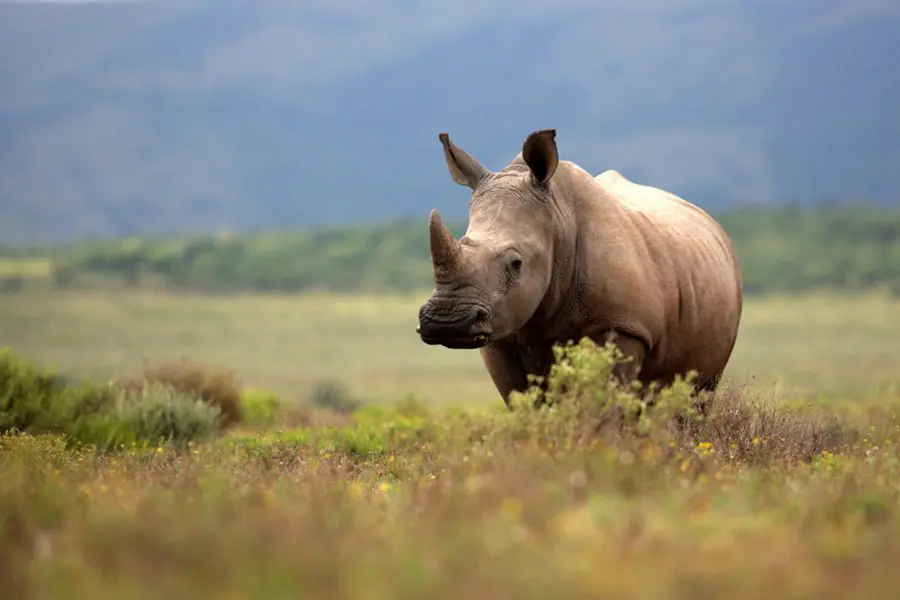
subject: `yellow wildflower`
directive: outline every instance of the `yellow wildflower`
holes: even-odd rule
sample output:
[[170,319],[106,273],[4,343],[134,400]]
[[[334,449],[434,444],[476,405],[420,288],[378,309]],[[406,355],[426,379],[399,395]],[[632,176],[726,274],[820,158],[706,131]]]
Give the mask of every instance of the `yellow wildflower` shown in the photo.
[[359,499],[362,495],[362,486],[357,482],[352,482],[348,488],[348,492],[349,496],[353,499]]
[[510,522],[516,522],[520,520],[523,509],[523,504],[520,498],[508,497],[503,500],[500,508],[501,516],[506,520]]

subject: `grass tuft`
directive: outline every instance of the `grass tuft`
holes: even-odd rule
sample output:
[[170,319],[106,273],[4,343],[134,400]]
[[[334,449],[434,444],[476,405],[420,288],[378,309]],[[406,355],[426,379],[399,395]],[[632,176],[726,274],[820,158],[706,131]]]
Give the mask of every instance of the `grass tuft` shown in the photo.
[[800,412],[784,408],[773,401],[766,401],[758,394],[736,388],[727,388],[718,392],[712,399],[710,414],[706,419],[691,421],[686,434],[689,438],[705,440],[721,455],[736,463],[756,466],[778,462],[782,463],[809,462],[824,452],[833,452],[856,437],[856,432],[841,421],[839,417],[820,408]]
[[202,363],[181,358],[181,360],[166,362],[153,366],[146,366],[139,377],[130,377],[114,381],[117,388],[129,396],[138,393],[148,385],[165,386],[181,394],[197,398],[219,410],[221,427],[226,428],[242,421],[242,388],[236,376],[231,370],[218,369]]
[[179,447],[191,442],[210,438],[218,431],[221,413],[218,405],[160,383],[152,382],[142,387],[139,391],[121,395],[115,409],[117,419],[123,429],[131,434],[135,440],[148,440],[155,443],[171,443]]

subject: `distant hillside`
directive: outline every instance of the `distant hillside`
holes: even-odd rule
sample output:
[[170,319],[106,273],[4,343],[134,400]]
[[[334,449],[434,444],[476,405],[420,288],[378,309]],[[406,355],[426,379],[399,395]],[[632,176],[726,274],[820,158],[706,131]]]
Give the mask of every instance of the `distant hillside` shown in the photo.
[[[80,245],[50,252],[0,259],[0,289],[12,290],[43,280],[62,288],[137,287],[187,291],[227,292],[242,291],[306,291],[318,289],[350,292],[428,289],[432,284],[426,222],[395,221],[369,227],[272,232],[229,236],[202,236],[162,239],[135,238]],[[900,294],[900,209],[889,210],[869,205],[834,205],[815,211],[794,207],[740,209],[717,215],[733,238],[742,266],[747,294],[822,289],[851,290],[887,289]],[[466,225],[455,222],[450,228],[460,236]]]
[[456,219],[465,215],[466,193],[448,177],[436,135],[443,130],[494,169],[513,158],[528,131],[556,127],[561,154],[595,172],[614,167],[633,179],[664,187],[715,211],[736,203],[860,198],[889,203],[900,200],[899,70],[900,6],[895,0],[758,2],[679,0],[519,2],[504,0],[447,3],[369,2],[225,2],[197,0],[185,2],[0,3],[0,245],[47,244],[95,237],[338,225],[399,218],[424,219],[433,205]]

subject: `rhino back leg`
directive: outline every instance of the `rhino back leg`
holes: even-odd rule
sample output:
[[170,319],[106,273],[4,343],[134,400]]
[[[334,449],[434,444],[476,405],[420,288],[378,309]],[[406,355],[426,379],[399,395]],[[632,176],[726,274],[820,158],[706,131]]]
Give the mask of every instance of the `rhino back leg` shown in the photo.
[[720,372],[715,375],[696,388],[696,392],[706,392],[715,393],[721,381],[722,376],[723,372]]
[[[721,371],[700,385],[694,388],[695,406],[699,411],[703,417],[708,417],[712,401],[716,393],[723,374]],[[706,396],[706,398],[698,398],[702,395]]]

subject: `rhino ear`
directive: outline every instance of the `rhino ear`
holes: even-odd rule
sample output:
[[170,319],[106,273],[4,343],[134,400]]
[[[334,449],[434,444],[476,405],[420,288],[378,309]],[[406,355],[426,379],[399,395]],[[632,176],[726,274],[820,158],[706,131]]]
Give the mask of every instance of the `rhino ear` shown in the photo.
[[556,129],[547,129],[532,132],[523,143],[521,157],[528,166],[536,182],[540,185],[546,185],[555,172],[559,163],[558,152],[555,140]]
[[474,190],[477,186],[490,172],[474,158],[458,147],[451,141],[447,133],[439,133],[439,139],[442,144],[447,165],[453,179],[457,184],[466,186]]

